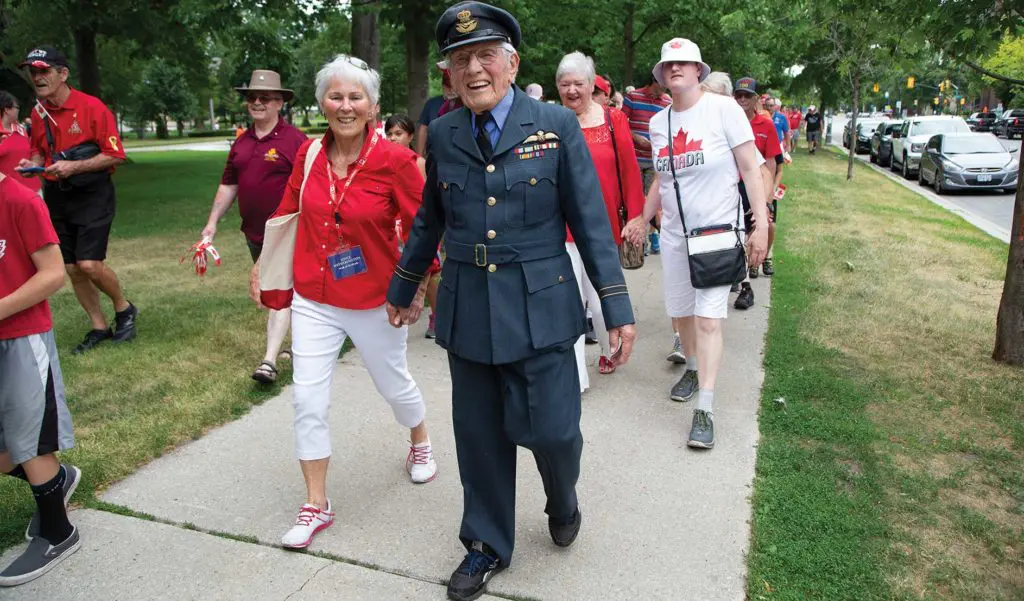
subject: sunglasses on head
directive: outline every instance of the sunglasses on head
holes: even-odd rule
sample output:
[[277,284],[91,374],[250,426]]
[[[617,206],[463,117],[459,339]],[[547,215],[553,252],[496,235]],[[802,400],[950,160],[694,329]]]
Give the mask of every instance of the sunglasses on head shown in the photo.
[[267,104],[273,101],[282,101],[284,97],[278,96],[274,96],[263,94],[251,94],[246,97],[248,102],[253,103],[260,102],[258,103]]
[[359,58],[347,55],[339,55],[347,62],[352,65],[362,70],[367,71],[371,70],[368,63]]

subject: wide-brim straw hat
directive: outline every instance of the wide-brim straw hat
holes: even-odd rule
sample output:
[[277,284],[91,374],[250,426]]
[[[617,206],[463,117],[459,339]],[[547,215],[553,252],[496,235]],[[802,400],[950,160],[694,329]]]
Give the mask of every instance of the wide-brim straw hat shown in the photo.
[[652,74],[657,82],[663,86],[666,86],[663,76],[663,65],[668,62],[694,62],[700,64],[701,72],[698,78],[698,82],[702,82],[711,72],[710,66],[703,62],[699,47],[693,42],[684,38],[675,38],[662,45],[661,52],[661,59],[652,70]]
[[278,92],[282,94],[285,102],[289,102],[294,96],[293,90],[282,88],[280,76],[277,72],[269,70],[254,70],[251,75],[249,86],[238,87],[234,89],[244,96],[250,92],[257,91]]

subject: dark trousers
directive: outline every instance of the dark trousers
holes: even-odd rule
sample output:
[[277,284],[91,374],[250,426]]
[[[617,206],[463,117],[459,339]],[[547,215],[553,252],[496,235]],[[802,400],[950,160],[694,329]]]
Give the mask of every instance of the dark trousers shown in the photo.
[[515,521],[516,446],[523,446],[533,452],[547,497],[545,511],[549,516],[561,519],[571,517],[577,508],[576,484],[579,476],[583,439],[580,431],[581,401],[574,351],[571,346],[568,350],[548,352],[512,364],[488,365],[466,360],[449,353],[449,363],[453,388],[453,421],[460,475],[464,493],[464,509],[460,537],[467,550],[474,540],[483,541],[498,554],[504,565],[509,566],[514,546]]

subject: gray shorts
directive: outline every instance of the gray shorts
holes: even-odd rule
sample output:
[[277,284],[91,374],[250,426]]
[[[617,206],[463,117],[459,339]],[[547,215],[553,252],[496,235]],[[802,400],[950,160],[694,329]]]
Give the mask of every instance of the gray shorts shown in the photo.
[[806,137],[808,142],[816,142],[820,141],[820,130],[818,131],[806,131]]
[[74,444],[71,415],[65,402],[62,375],[53,333],[51,329],[43,334],[37,334],[11,339],[0,340],[0,451],[9,453],[12,464],[19,465],[33,458],[72,448]]
[[641,169],[643,185],[643,190],[645,197],[649,191],[652,184],[654,183],[656,174],[653,166],[642,166]]

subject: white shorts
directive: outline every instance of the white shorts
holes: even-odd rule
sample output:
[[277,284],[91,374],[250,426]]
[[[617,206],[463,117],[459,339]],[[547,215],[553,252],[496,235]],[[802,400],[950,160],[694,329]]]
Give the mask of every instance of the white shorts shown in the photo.
[[723,319],[727,317],[727,309],[730,289],[729,285],[713,288],[695,289],[691,283],[685,240],[669,230],[663,230],[661,238],[661,260],[663,272],[663,288],[667,313],[670,318],[688,317],[693,316]]

